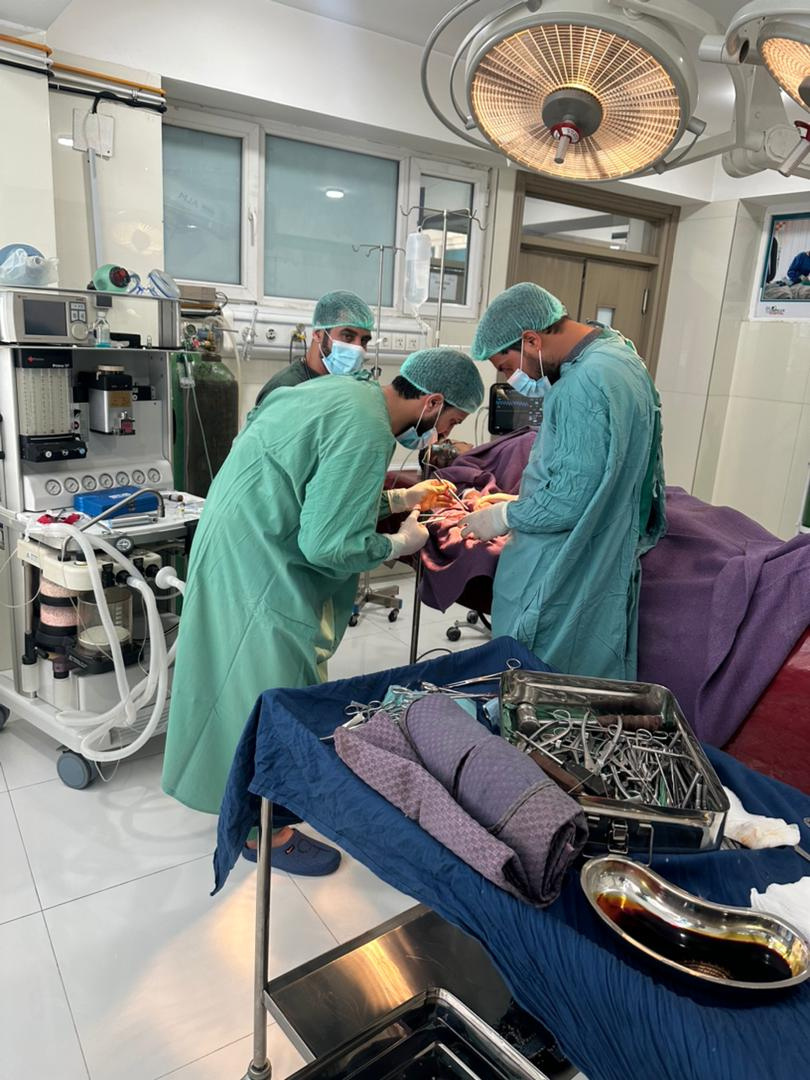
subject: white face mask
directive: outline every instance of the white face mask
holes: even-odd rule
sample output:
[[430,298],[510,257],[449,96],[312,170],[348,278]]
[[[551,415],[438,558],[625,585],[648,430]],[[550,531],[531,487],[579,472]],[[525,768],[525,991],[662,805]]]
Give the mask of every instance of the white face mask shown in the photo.
[[542,351],[538,349],[538,356],[541,373],[541,379],[531,379],[523,369],[523,356],[524,342],[521,337],[520,367],[506,381],[519,393],[528,398],[543,398],[551,386],[550,381],[545,377],[542,360]]

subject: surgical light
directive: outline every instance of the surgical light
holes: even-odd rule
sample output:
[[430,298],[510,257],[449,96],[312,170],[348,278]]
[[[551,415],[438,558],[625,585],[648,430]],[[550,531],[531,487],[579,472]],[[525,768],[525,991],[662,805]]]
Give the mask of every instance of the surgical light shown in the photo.
[[758,37],[757,48],[769,72],[785,92],[804,108],[810,108],[810,16],[797,23],[787,24],[778,22],[766,24]]
[[807,3],[790,3],[785,0],[755,0],[739,9],[729,26],[725,36],[723,60],[727,63],[756,63],[759,58],[782,90],[803,108],[810,109],[810,10]]
[[328,188],[325,192],[326,197],[332,199],[342,199],[346,193],[342,189],[332,188]]
[[[558,0],[513,4],[481,21],[464,39],[452,63],[450,94],[460,124],[450,121],[434,102],[427,83],[427,65],[436,39],[450,23],[477,1],[468,0],[451,11],[434,30],[423,54],[423,86],[430,106],[440,120],[467,141],[485,145],[469,133],[476,128],[491,146],[520,164],[552,177],[589,181],[603,181],[636,175],[661,162],[687,129],[695,131],[701,122],[690,124],[692,104],[696,97],[696,78],[679,37],[665,21],[642,14],[629,17],[609,0]],[[452,77],[463,60],[467,101],[460,103]]]

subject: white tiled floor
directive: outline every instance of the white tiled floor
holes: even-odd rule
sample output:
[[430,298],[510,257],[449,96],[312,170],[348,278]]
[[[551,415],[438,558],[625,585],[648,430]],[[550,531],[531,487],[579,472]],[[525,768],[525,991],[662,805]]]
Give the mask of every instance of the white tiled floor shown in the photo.
[[[160,792],[160,742],[118,768],[107,784],[97,781],[86,791],[68,790],[55,775],[56,744],[22,722],[11,719],[0,737],[0,1079],[58,1075],[65,1080],[221,1080],[242,1077],[250,1056],[254,868],[241,861],[222,893],[211,899],[214,819],[189,811]],[[272,973],[291,968],[381,923],[413,903],[346,855],[338,873],[325,880],[300,879],[273,873]],[[380,608],[366,608],[357,627],[349,630],[329,669],[332,679],[408,663],[413,588],[407,578],[399,583],[406,607],[395,625]],[[458,649],[482,643],[485,637],[466,628],[458,644],[447,641],[444,631],[463,609],[444,615],[423,608],[419,652],[438,647]],[[282,1080],[303,1063],[276,1025],[270,1025],[274,1080]]]

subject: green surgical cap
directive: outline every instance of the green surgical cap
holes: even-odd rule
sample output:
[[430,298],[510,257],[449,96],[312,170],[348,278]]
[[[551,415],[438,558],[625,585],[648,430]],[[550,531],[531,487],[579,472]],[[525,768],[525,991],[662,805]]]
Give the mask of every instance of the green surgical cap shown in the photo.
[[568,313],[566,308],[558,298],[534,283],[524,282],[510,287],[494,299],[489,305],[479,323],[471,349],[473,359],[480,361],[486,360],[518,340],[526,330],[544,331]]
[[374,317],[369,307],[359,296],[352,292],[339,290],[325,294],[318,300],[314,312],[312,325],[314,329],[329,329],[341,326],[353,327],[370,331],[374,328]]
[[481,406],[484,395],[483,382],[473,361],[465,354],[455,349],[437,347],[420,350],[409,355],[400,368],[400,375],[425,394],[440,393],[448,404],[466,413],[472,413]]

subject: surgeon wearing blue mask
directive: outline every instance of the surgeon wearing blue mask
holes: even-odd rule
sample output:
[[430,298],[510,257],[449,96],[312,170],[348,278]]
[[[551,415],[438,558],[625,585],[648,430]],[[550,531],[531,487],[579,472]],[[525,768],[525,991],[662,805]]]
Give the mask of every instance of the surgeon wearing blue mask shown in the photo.
[[543,423],[532,449],[517,496],[485,496],[462,522],[461,535],[471,543],[507,535],[493,583],[492,633],[515,637],[542,659],[563,673],[629,680],[636,679],[640,557],[654,545],[666,529],[660,400],[649,373],[631,343],[615,330],[571,320],[559,298],[534,283],[524,282],[511,287],[491,302],[478,326],[471,352],[476,361],[488,360],[521,394],[544,397]]
[[[374,325],[374,316],[367,304],[355,293],[343,289],[323,295],[316,304],[313,315],[312,336],[305,356],[293,360],[263,386],[255,401],[257,409],[271,392],[281,386],[293,386],[327,375],[353,375],[362,369]],[[251,414],[252,421],[256,409]]]

